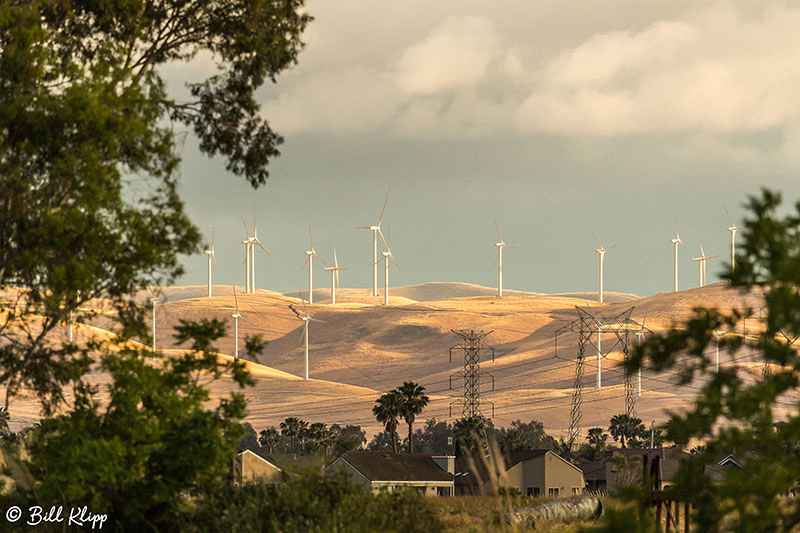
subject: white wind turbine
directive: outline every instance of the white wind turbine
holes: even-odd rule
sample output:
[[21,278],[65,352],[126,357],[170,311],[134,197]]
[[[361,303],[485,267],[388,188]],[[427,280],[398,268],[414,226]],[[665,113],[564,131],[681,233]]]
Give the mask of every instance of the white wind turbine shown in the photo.
[[158,299],[149,285],[147,287],[150,293],[151,297],[149,300],[152,306],[152,351],[155,352],[156,350],[156,308],[158,301]]
[[253,212],[254,233],[251,239],[250,252],[251,256],[250,263],[250,281],[251,293],[255,293],[255,246],[259,247],[272,259],[274,259],[266,248],[259,239],[257,233],[257,228],[255,207],[255,203],[254,201]]
[[[642,322],[642,326],[640,330],[635,332],[635,334],[638,338],[638,345],[641,345],[643,338],[645,334],[645,326],[647,315],[645,314]],[[638,370],[637,381],[637,397],[641,397],[642,390],[641,381],[641,376],[642,370],[640,365]]]
[[212,229],[212,240],[210,249],[204,250],[203,253],[207,255],[208,266],[207,277],[207,285],[208,289],[207,296],[210,297],[212,296],[212,275],[211,271],[212,261],[213,259],[214,267],[217,268],[217,265],[215,257],[214,241],[215,237],[215,231],[216,230]]
[[698,240],[701,253],[699,258],[692,258],[692,260],[698,262],[699,270],[699,287],[703,287],[706,282],[706,261],[719,257],[719,255],[709,256],[705,255],[699,233],[698,229]]
[[241,319],[250,324],[256,326],[253,323],[240,314],[238,304],[238,300],[235,287],[232,286],[233,293],[235,301],[235,313],[230,316],[234,319],[234,355],[233,353],[234,360],[238,360],[239,356],[238,341],[239,341],[238,324],[238,320]]
[[670,255],[674,255],[674,292],[678,292],[678,245],[683,246],[689,252],[689,248],[682,242],[679,235],[676,217],[674,217],[675,223],[676,234],[675,238],[671,239],[669,242],[673,244],[673,249]]
[[736,226],[730,214],[725,206],[723,206],[729,219],[732,225],[726,229],[731,233],[731,245],[730,249],[731,263],[731,270],[735,270],[735,236],[736,232],[745,228]]
[[386,250],[382,254],[383,257],[377,262],[385,261],[385,290],[384,305],[389,306],[389,260],[391,260],[398,269],[401,270],[398,264],[395,260],[392,254],[390,247],[390,231],[389,234],[389,242],[384,241],[381,233],[380,237]]
[[372,268],[373,272],[372,279],[372,296],[377,296],[377,265],[378,261],[377,252],[377,241],[379,233],[382,240],[382,235],[380,229],[381,222],[385,211],[391,189],[391,185],[387,192],[386,198],[377,223],[374,225],[357,227],[354,229],[367,229],[372,231],[373,235],[373,253]]
[[307,264],[309,271],[309,304],[313,304],[313,258],[316,257],[321,262],[325,265],[326,264],[322,258],[315,252],[313,245],[313,239],[310,226],[309,224],[310,250],[305,251],[307,258],[303,265],[301,269],[306,267]]
[[331,305],[335,305],[336,301],[336,289],[339,284],[339,271],[344,270],[348,270],[348,268],[340,267],[339,268],[335,245],[335,239],[333,245],[334,267],[325,267],[325,271],[331,271]]
[[309,315],[304,299],[298,294],[303,304],[305,316],[301,316],[299,312],[290,304],[288,307],[292,310],[299,320],[303,321],[303,332],[301,335],[301,341],[305,340],[304,353],[304,380],[308,381],[309,377],[309,321],[324,323],[324,321],[313,318]]
[[594,250],[599,254],[599,302],[604,303],[603,280],[604,253],[613,248],[617,245],[614,244],[606,248],[604,248],[595,234],[591,232],[594,238],[599,245],[599,249]]
[[497,254],[494,266],[496,266],[498,270],[498,297],[502,297],[502,249],[505,247],[513,248],[514,249],[518,249],[517,247],[509,244],[504,243],[498,226],[496,220],[494,220],[499,240],[495,245],[497,248]]
[[245,246],[245,257],[244,261],[245,267],[245,293],[251,293],[251,250],[253,243],[253,239],[250,235],[243,216],[242,219],[243,224],[246,234],[246,239],[240,242]]

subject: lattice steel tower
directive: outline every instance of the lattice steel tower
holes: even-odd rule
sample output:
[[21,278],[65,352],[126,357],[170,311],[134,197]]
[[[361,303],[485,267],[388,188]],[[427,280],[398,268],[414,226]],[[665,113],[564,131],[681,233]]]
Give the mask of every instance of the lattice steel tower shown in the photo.
[[450,402],[450,414],[452,418],[453,405],[462,405],[462,417],[466,418],[483,416],[480,407],[482,403],[490,404],[492,408],[492,416],[494,416],[494,404],[482,397],[480,390],[481,378],[485,376],[491,378],[492,390],[494,390],[494,376],[480,368],[481,351],[491,352],[492,361],[494,361],[494,349],[483,341],[492,331],[482,331],[450,330],[463,339],[458,344],[450,348],[450,361],[452,361],[454,351],[463,351],[464,361],[464,369],[450,376],[450,390],[453,390],[453,377],[463,378],[464,386],[463,398]]

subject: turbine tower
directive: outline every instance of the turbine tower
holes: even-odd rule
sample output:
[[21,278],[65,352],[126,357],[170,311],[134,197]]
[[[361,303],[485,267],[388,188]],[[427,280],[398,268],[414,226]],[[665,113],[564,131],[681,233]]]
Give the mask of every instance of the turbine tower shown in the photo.
[[614,248],[617,244],[614,244],[606,248],[602,245],[596,235],[592,232],[591,232],[594,238],[598,244],[599,248],[595,250],[599,255],[599,297],[598,301],[602,303],[604,302],[603,281],[603,277],[604,255],[607,251]]
[[245,293],[251,293],[251,249],[253,241],[252,237],[250,237],[249,232],[244,217],[241,217],[246,234],[245,240],[241,241],[245,248],[245,258],[244,262],[245,266]]
[[240,314],[238,303],[238,299],[236,294],[236,290],[234,286],[232,286],[233,293],[235,302],[235,313],[230,316],[234,319],[234,355],[233,353],[234,360],[238,360],[239,356],[238,343],[239,338],[238,329],[238,320],[241,319],[250,324],[256,326],[253,323]]
[[671,239],[669,242],[673,244],[673,249],[670,255],[674,255],[674,292],[678,292],[678,245],[683,246],[689,252],[689,248],[682,242],[679,235],[676,217],[674,217],[676,234],[675,238]]
[[701,253],[699,258],[692,258],[693,261],[698,262],[699,272],[699,287],[703,287],[706,282],[706,261],[719,257],[719,255],[710,256],[706,256],[703,249],[698,229],[698,240]]
[[292,310],[299,320],[303,321],[303,332],[301,335],[301,343],[304,339],[304,380],[309,381],[309,321],[324,323],[324,321],[313,318],[309,315],[304,299],[298,294],[303,304],[305,316],[301,316],[299,312],[290,304],[288,307]]
[[385,286],[384,305],[387,306],[389,305],[389,260],[391,260],[398,269],[401,270],[399,266],[395,260],[392,254],[390,247],[390,231],[389,234],[389,242],[383,241],[383,237],[381,234],[381,239],[386,249],[382,254],[383,257],[377,262],[385,261]]
[[[372,269],[373,273],[372,278],[372,296],[377,296],[377,265],[378,261],[377,252],[377,243],[378,235],[381,234],[381,241],[383,238],[380,228],[381,223],[388,200],[391,189],[391,185],[387,192],[386,198],[379,216],[378,222],[374,225],[357,227],[354,229],[367,229],[372,231],[373,235],[373,252]],[[309,303],[312,303],[310,298]]]
[[340,267],[339,268],[335,245],[335,239],[333,245],[334,267],[325,267],[325,271],[331,271],[331,305],[335,305],[336,301],[336,289],[339,284],[339,271],[344,270],[348,270],[348,268]]
[[207,296],[210,297],[212,296],[212,275],[211,271],[212,261],[213,259],[214,267],[217,268],[217,265],[215,257],[214,241],[215,235],[215,231],[216,230],[212,229],[212,240],[210,249],[204,250],[203,253],[207,255],[208,264],[207,279],[207,285],[208,289]]
[[309,272],[309,304],[313,304],[313,258],[316,257],[321,262],[325,265],[324,261],[315,251],[313,245],[313,239],[310,226],[309,224],[310,250],[305,251],[307,258],[303,265],[301,269],[306,267],[308,264]]
[[496,266],[498,270],[498,297],[502,297],[502,249],[505,247],[513,248],[514,249],[518,249],[517,247],[509,244],[504,243],[498,226],[496,220],[494,220],[499,240],[495,245],[497,248],[497,254],[494,266]]
[[731,265],[731,271],[735,270],[735,236],[736,232],[745,228],[736,226],[730,214],[725,206],[723,206],[729,219],[732,225],[726,229],[731,233],[731,245],[730,249]]
[[156,307],[158,300],[151,287],[148,284],[147,288],[150,293],[151,297],[149,300],[152,306],[152,351],[155,352],[156,350]]

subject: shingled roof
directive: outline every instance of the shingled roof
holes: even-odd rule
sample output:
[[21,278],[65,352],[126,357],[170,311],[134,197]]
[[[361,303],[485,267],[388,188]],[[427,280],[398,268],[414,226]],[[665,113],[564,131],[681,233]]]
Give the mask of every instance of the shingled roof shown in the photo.
[[357,451],[343,453],[340,457],[371,481],[452,481],[454,476],[442,468],[433,460],[431,455],[419,454],[397,454],[389,452]]

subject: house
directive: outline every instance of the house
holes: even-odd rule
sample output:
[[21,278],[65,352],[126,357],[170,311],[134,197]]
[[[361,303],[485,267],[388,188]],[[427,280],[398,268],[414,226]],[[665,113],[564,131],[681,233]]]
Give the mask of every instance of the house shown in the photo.
[[389,452],[351,451],[341,455],[327,469],[325,473],[344,472],[372,492],[385,491],[391,492],[402,488],[413,488],[427,496],[449,496],[453,494],[454,483],[453,478],[454,461],[452,456],[437,456],[421,454],[397,454]]
[[247,482],[264,481],[272,483],[278,483],[283,481],[283,471],[267,458],[260,455],[249,449],[245,449],[237,454],[234,469],[234,480],[239,483]]
[[461,456],[456,460],[455,489],[457,494],[484,494],[495,491],[499,488],[514,489],[523,495],[556,497],[569,496],[582,493],[585,485],[584,476],[581,470],[552,451],[544,450],[516,451],[501,453],[493,458],[487,451]]
[[[619,485],[636,484],[641,483],[642,475],[642,461],[645,457],[650,465],[657,455],[660,461],[662,487],[671,486],[680,466],[681,462],[691,455],[673,446],[650,449],[644,448],[628,448],[609,450],[596,460],[579,465],[584,474],[588,490],[604,492],[610,491]],[[725,467],[717,464],[706,465],[705,470],[714,481],[721,481],[724,477]]]

